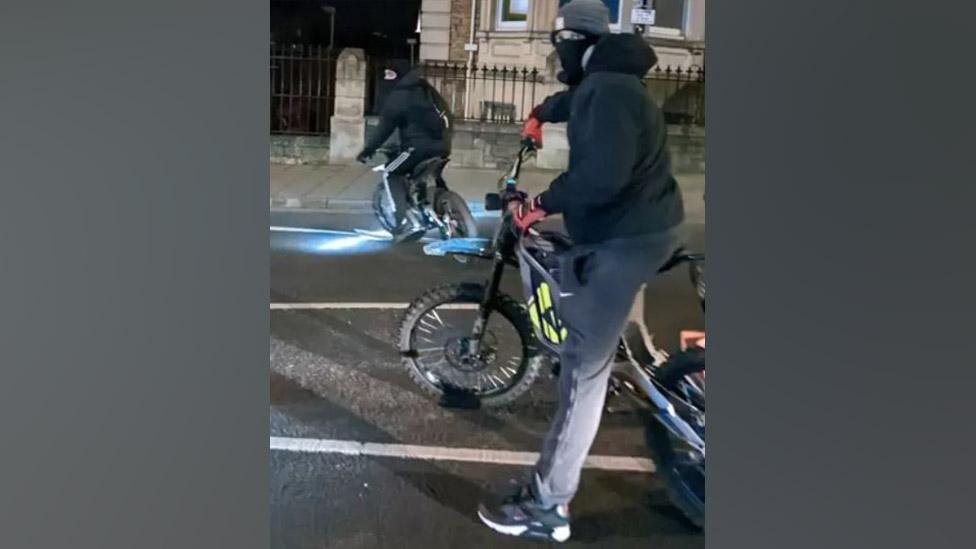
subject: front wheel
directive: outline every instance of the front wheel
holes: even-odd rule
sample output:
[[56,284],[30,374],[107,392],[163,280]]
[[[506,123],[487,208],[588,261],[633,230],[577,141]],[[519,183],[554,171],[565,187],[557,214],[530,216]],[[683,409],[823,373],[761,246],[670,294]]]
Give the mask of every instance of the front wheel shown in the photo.
[[[685,444],[658,421],[652,420],[648,430],[648,441],[657,472],[663,481],[673,504],[697,527],[703,527],[705,518],[705,456]],[[693,417],[683,417],[704,440],[704,349],[694,347],[673,356],[657,370],[656,376],[663,386],[676,396],[692,406],[696,411]]]
[[478,349],[474,353],[471,336],[478,314],[478,308],[485,292],[485,285],[468,283],[437,287],[426,292],[408,306],[400,325],[398,346],[404,366],[411,377],[426,394],[443,399],[461,393],[475,398],[485,407],[504,405],[514,401],[528,389],[539,375],[542,361],[526,310],[515,299],[500,293],[490,302],[490,311]]
[[435,196],[435,211],[447,228],[446,238],[473,238],[477,237],[478,232],[476,223],[464,199],[455,192],[444,189],[437,189]]

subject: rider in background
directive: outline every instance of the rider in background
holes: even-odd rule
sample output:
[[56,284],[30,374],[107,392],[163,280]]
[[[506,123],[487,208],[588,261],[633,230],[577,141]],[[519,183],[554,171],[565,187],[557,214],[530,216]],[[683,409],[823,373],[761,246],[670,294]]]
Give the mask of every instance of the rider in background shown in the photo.
[[571,88],[546,100],[526,125],[527,136],[540,137],[542,122],[568,122],[569,168],[552,182],[547,190],[529,201],[517,196],[507,197],[516,227],[523,232],[547,215],[561,214],[574,245],[561,260],[560,317],[568,332],[560,359],[559,403],[530,480],[515,496],[498,505],[480,505],[479,516],[490,528],[505,534],[564,541],[569,537],[569,504],[577,491],[581,470],[600,423],[609,380],[611,359],[638,290],[675,252],[679,243],[677,232],[684,218],[683,199],[671,171],[666,144],[666,126],[660,109],[651,101],[640,80],[657,61],[655,53],[639,35],[609,32],[608,10],[601,0],[574,0],[559,9],[552,40],[562,66],[560,79]]
[[[394,237],[399,241],[406,240],[423,233],[425,229],[409,212],[407,176],[419,163],[433,157],[449,157],[451,150],[451,137],[453,126],[453,118],[443,97],[421,76],[419,68],[411,70],[410,65],[398,60],[385,69],[384,78],[395,83],[381,109],[379,124],[371,138],[357,157],[358,161],[365,163],[388,138],[398,129],[401,149],[405,151],[410,148],[415,149],[389,176],[390,189],[395,205],[395,226]],[[444,184],[438,173],[438,185]]]

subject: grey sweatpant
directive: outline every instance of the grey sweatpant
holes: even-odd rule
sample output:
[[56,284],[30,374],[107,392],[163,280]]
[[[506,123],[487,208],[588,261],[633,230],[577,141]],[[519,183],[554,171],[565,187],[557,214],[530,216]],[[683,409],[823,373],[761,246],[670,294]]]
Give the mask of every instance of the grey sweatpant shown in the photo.
[[674,253],[679,240],[675,231],[633,238],[611,240],[595,245],[576,245],[561,258],[561,282],[560,317],[568,332],[560,360],[559,405],[544,441],[540,457],[533,474],[535,496],[546,506],[569,503],[577,489],[583,464],[595,437],[600,423],[609,381],[610,362],[638,291]]

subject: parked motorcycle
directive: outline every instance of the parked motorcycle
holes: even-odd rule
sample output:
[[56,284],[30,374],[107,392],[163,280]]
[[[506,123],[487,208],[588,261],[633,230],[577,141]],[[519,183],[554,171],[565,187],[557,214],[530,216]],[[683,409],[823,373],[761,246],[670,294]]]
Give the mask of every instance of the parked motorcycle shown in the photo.
[[[407,213],[428,230],[437,230],[440,237],[444,240],[459,237],[477,237],[477,225],[465,201],[461,196],[447,188],[440,175],[450,158],[430,158],[420,163],[407,175],[408,189],[408,199],[411,211]],[[389,186],[389,175],[413,153],[413,148],[402,151],[391,149],[383,149],[379,150],[388,157],[388,162],[373,168],[374,172],[382,173],[382,179],[377,185],[372,198],[373,210],[383,229],[393,234],[395,224],[395,205]],[[432,196],[427,195],[433,189]],[[423,235],[418,233],[417,238]]]
[[[451,284],[430,289],[410,304],[401,320],[397,343],[403,363],[411,377],[428,394],[440,398],[461,393],[488,407],[509,404],[527,391],[549,362],[558,370],[559,350],[567,334],[558,317],[560,294],[557,255],[572,244],[564,234],[531,229],[526,235],[518,235],[499,193],[486,196],[486,209],[505,211],[493,239],[461,238],[429,243],[423,251],[431,256],[467,256],[493,260],[493,267],[488,282]],[[675,505],[697,526],[704,523],[704,348],[692,347],[671,356],[655,346],[641,324],[631,321],[621,335],[608,389],[613,395],[624,394],[634,397],[653,417],[646,432],[654,461]],[[661,269],[661,273],[688,262],[692,280],[704,309],[704,256],[679,250]],[[515,193],[522,163],[535,152],[530,142],[525,142],[509,172],[500,180],[500,192]],[[499,290],[505,266],[517,267],[521,274],[525,304]]]

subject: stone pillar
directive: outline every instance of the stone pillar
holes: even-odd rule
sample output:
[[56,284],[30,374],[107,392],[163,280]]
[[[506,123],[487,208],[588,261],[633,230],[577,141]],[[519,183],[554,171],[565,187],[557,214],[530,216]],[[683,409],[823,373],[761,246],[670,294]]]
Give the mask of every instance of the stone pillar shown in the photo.
[[336,65],[335,92],[335,108],[330,123],[330,146],[329,157],[330,163],[338,164],[351,163],[364,146],[365,136],[364,114],[366,91],[366,58],[363,50],[354,48],[346,48],[339,54]]
[[471,11],[471,3],[475,0],[451,0],[450,5],[450,33],[449,60],[453,62],[458,62],[462,63],[467,61],[468,53],[465,49],[465,44],[468,43],[470,37]]
[[532,2],[531,11],[530,30],[544,34],[548,43],[549,33],[553,28],[558,9],[558,3],[554,1],[549,2],[545,1],[543,2]]
[[451,0],[422,0],[420,16],[421,33],[419,57],[420,61],[446,61],[450,59]]
[[686,38],[690,41],[694,41],[705,42],[705,0],[688,0],[685,34]]

